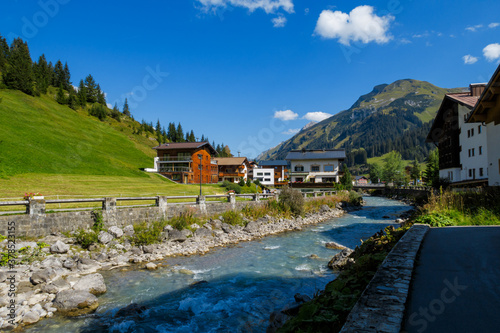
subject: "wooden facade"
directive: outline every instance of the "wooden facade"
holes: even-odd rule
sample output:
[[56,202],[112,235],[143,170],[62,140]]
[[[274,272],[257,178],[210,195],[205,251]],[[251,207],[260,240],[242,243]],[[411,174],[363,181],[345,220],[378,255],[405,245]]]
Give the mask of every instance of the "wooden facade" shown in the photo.
[[159,159],[158,164],[158,172],[168,178],[174,181],[185,184],[213,184],[218,182],[218,169],[216,160],[212,158],[216,153],[215,149],[207,142],[186,142],[184,143],[168,143],[155,147]]
[[250,163],[246,157],[228,157],[226,158],[216,158],[218,166],[218,180],[222,182],[226,180],[233,183],[237,183],[242,178],[246,181],[248,178],[248,174],[250,167]]

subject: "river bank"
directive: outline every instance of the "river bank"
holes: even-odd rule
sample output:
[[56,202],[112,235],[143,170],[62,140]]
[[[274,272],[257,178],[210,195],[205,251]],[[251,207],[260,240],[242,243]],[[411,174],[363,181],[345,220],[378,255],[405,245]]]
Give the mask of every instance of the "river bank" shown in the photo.
[[[161,264],[155,263],[168,257],[183,256],[206,253],[214,248],[256,239],[287,231],[300,230],[304,226],[319,223],[328,219],[341,216],[345,212],[356,208],[344,202],[339,204],[333,209],[325,205],[321,207],[318,213],[309,213],[303,218],[279,219],[268,216],[246,223],[246,226],[231,226],[218,219],[210,220],[193,232],[189,230],[178,231],[167,225],[164,231],[164,242],[157,244],[135,247],[123,239],[134,231],[132,225],[124,228],[111,227],[101,238],[103,245],[92,251],[83,250],[75,245],[75,239],[58,234],[45,237],[34,242],[17,242],[16,251],[28,248],[38,249],[40,258],[28,265],[16,265],[14,274],[10,274],[7,267],[0,269],[0,280],[2,284],[0,300],[0,324],[2,329],[9,329],[35,323],[40,320],[58,313],[71,316],[81,315],[95,310],[99,304],[97,296],[105,293],[107,289],[100,271],[121,271],[145,268],[151,270],[157,269]],[[188,275],[193,273],[187,270],[181,273]],[[7,240],[3,240],[2,246],[7,246]]]

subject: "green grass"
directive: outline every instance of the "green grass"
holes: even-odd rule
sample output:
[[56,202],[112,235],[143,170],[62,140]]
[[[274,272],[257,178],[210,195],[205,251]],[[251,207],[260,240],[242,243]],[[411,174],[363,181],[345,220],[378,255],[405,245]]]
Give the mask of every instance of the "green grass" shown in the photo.
[[[389,153],[376,157],[368,158],[367,161],[368,164],[377,164],[381,166],[383,166],[385,162],[384,163],[384,159],[391,153]],[[406,165],[410,165],[414,162],[413,161],[407,160],[403,160],[404,164]]]
[[[199,186],[174,184],[157,175],[145,173],[139,169],[152,167],[155,151],[151,148],[157,145],[157,141],[144,135],[132,134],[139,124],[126,116],[119,122],[109,117],[103,122],[88,115],[86,110],[75,111],[54,101],[52,88],[49,94],[38,97],[29,96],[18,91],[0,89],[0,127],[0,200],[6,198],[21,199],[25,192],[39,192],[50,198],[103,196],[195,195],[199,193]],[[203,185],[203,193],[208,194],[216,194],[224,192],[216,185]]]

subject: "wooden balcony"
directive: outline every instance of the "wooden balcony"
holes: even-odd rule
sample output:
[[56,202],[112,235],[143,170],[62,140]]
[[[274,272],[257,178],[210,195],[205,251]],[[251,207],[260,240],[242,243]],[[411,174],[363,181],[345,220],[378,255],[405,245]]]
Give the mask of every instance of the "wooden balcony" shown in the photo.
[[237,178],[245,177],[245,174],[243,173],[231,173],[219,172],[219,177],[239,177]]

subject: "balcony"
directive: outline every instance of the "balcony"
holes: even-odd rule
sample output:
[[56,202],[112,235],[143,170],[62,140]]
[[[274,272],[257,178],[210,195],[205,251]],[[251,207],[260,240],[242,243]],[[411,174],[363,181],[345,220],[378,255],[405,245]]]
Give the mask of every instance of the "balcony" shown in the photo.
[[190,157],[161,157],[160,159],[159,157],[159,162],[192,162],[192,158]]
[[243,173],[233,173],[219,172],[219,177],[245,177],[245,174]]
[[171,166],[173,167],[167,166],[169,167],[160,167],[160,171],[158,172],[163,173],[180,172],[192,172],[192,169],[188,167],[179,167]]

